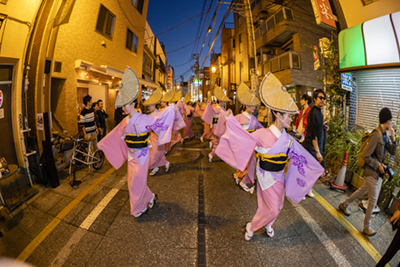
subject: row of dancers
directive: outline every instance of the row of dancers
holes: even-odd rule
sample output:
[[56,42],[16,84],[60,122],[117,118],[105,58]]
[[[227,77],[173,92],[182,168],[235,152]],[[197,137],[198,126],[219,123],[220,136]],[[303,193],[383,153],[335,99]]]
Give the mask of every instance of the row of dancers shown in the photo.
[[[268,236],[274,236],[273,224],[282,209],[285,194],[296,203],[301,201],[324,171],[319,162],[285,131],[292,121],[292,115],[298,113],[298,109],[293,100],[276,77],[270,73],[265,76],[259,91],[260,99],[255,94],[246,84],[242,83],[238,87],[237,98],[246,107],[246,111],[233,117],[231,110],[225,111],[226,104],[229,100],[220,87],[214,87],[214,96],[218,99],[218,103],[208,102],[205,108],[188,105],[190,93],[182,101],[180,92],[176,93],[172,90],[164,92],[160,88],[155,90],[146,103],[151,113],[150,115],[141,114],[135,111],[140,85],[136,74],[131,68],[127,67],[121,83],[115,106],[121,107],[128,116],[109,133],[98,145],[114,168],[119,169],[128,159],[128,186],[130,198],[131,214],[136,217],[141,216],[154,206],[158,197],[147,186],[148,169],[151,169],[150,175],[156,174],[160,167],[165,166],[167,172],[172,167],[165,157],[166,152],[175,144],[183,140],[178,130],[184,129],[184,138],[194,137],[191,127],[194,114],[201,117],[205,124],[205,129],[201,141],[207,136],[212,140],[212,151],[207,155],[210,162],[217,156],[236,170],[233,176],[236,183],[246,191],[252,193],[257,182],[257,196],[258,208],[252,220],[246,224],[245,237],[247,241],[251,240],[255,231],[264,228]],[[260,124],[253,114],[256,106],[260,104],[260,100],[273,112],[273,124],[267,129]],[[157,103],[161,103],[161,109],[156,108]],[[167,102],[171,103],[168,107]]]

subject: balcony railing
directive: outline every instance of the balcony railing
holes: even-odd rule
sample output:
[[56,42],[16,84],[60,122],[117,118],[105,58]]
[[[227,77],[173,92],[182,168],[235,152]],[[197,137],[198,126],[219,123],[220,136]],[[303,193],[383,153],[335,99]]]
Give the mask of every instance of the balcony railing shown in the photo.
[[258,73],[261,74],[265,74],[269,72],[277,72],[286,69],[299,69],[301,68],[300,63],[300,54],[297,52],[291,51],[289,51],[285,53],[271,59],[267,61],[262,62],[258,67]]
[[275,14],[269,17],[255,32],[255,39],[257,39],[262,36],[269,30],[271,29],[277,24],[283,20],[294,20],[293,10],[287,7],[282,7],[282,8],[278,10]]

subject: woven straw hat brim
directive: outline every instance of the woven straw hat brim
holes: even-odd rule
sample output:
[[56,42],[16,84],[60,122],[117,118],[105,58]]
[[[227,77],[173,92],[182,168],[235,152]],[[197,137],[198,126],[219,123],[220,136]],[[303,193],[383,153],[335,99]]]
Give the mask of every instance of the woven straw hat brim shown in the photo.
[[162,96],[161,102],[169,102],[174,98],[175,92],[174,90],[170,90],[168,91],[164,91],[163,94],[163,98]]
[[178,92],[176,92],[173,98],[170,102],[175,102],[179,101],[182,97],[182,92],[180,91]]
[[262,101],[268,108],[285,113],[294,114],[298,113],[298,108],[296,104],[293,99],[287,91],[285,87],[284,87],[276,76],[269,72],[265,76],[261,84],[260,89],[260,96]]
[[220,86],[216,86],[214,89],[214,96],[220,101],[224,102],[228,102],[229,100],[229,98],[225,95]]
[[161,100],[163,96],[163,91],[160,86],[155,91],[154,90],[151,96],[145,101],[144,105],[147,106],[159,103]]
[[135,72],[128,66],[127,67],[125,71],[119,87],[119,91],[116,98],[115,107],[119,108],[131,103],[136,99],[139,93],[140,89],[140,83],[138,78]]
[[191,100],[191,97],[189,91],[185,96],[182,102],[187,103]]
[[241,104],[248,106],[256,106],[260,104],[260,100],[256,97],[254,93],[252,93],[250,88],[243,82],[241,82],[238,87],[237,92],[237,97]]

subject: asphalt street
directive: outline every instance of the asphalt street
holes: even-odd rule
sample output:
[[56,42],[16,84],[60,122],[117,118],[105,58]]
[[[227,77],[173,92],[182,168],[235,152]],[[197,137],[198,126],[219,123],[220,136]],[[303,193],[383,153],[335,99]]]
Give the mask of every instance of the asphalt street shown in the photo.
[[[365,238],[356,230],[362,230],[363,214],[356,204],[350,207],[354,213],[345,219],[349,226],[345,226],[341,216],[336,210],[338,204],[352,192],[343,194],[329,189],[319,180],[314,187],[317,196],[296,204],[286,198],[283,209],[274,225],[275,235],[272,239],[260,229],[249,243],[244,238],[244,225],[251,220],[257,208],[257,195],[244,192],[236,185],[232,176],[235,170],[216,157],[211,164],[206,156],[210,151],[207,142],[202,143],[195,138],[184,143],[175,145],[167,157],[173,166],[167,174],[164,167],[155,175],[148,178],[148,187],[160,197],[154,208],[147,214],[137,218],[130,215],[129,197],[126,180],[127,168],[126,164],[117,171],[107,163],[98,171],[89,174],[86,168],[78,171],[78,177],[82,182],[78,188],[71,188],[68,183],[67,172],[62,173],[61,185],[56,188],[42,188],[39,194],[26,203],[2,231],[4,235],[0,240],[0,255],[14,259],[18,258],[35,266],[375,266],[377,258],[385,252],[394,234],[388,221],[388,214],[375,215],[372,226],[379,231],[373,238]],[[397,255],[390,264],[395,267],[400,259]]]

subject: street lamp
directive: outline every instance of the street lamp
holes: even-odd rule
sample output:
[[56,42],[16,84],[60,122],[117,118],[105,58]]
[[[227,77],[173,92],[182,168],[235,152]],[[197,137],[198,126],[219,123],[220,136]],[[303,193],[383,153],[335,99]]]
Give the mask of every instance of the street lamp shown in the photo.
[[216,71],[216,67],[214,65],[212,68],[212,73],[215,73]]

